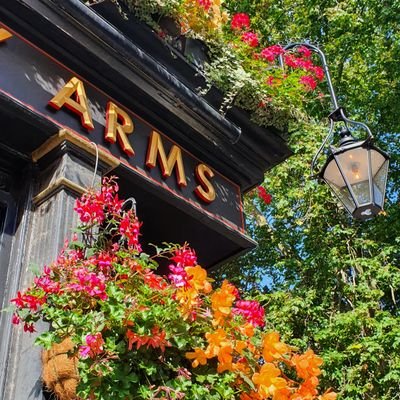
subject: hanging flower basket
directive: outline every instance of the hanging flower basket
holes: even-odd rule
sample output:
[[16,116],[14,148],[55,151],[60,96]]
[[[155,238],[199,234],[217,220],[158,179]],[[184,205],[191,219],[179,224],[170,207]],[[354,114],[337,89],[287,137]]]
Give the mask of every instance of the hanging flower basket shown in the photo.
[[[292,347],[282,342],[278,333],[265,330],[264,309],[258,302],[244,297],[231,283],[224,281],[220,287],[214,289],[206,271],[198,264],[195,252],[186,245],[164,244],[163,248],[155,247],[153,257],[143,252],[139,240],[140,224],[133,209],[126,208],[130,203],[118,199],[118,186],[114,178],[106,178],[100,191],[90,191],[77,200],[75,209],[81,221],[77,235],[65,246],[57,260],[34,279],[32,286],[17,295],[12,301],[16,308],[13,317],[14,324],[23,324],[25,331],[35,332],[35,322],[42,318],[51,323],[51,330],[40,334],[35,342],[46,349],[43,354],[43,380],[47,388],[61,400],[84,399],[94,400],[197,399],[288,399],[310,399],[333,400],[337,397],[332,391],[318,396],[318,377],[322,360],[310,350],[301,355]],[[157,259],[168,260],[170,274],[164,277],[156,274]]]

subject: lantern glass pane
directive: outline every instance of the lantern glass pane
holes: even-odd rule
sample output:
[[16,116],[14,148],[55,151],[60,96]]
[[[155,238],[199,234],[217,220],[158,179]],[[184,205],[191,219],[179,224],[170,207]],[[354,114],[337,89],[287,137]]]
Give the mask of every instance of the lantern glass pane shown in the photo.
[[340,165],[341,169],[352,189],[357,202],[359,206],[367,204],[372,201],[371,196],[370,188],[372,181],[370,183],[369,168],[368,149],[361,147],[357,147],[336,155],[337,161]]
[[324,171],[323,178],[346,208],[351,214],[355,210],[356,206],[350,193],[348,189],[341,173],[336,162],[333,158],[326,167]]
[[[388,171],[389,161],[384,159],[383,164],[380,164],[380,168],[373,177],[374,189],[374,202],[383,208],[384,198]],[[378,153],[373,150],[372,153]],[[380,153],[379,155],[384,158]]]

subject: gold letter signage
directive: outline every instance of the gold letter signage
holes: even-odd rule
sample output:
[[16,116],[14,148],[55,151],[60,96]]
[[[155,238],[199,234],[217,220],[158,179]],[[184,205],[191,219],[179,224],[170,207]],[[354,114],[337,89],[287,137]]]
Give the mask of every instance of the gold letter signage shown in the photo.
[[[107,106],[106,117],[105,140],[111,143],[115,143],[117,138],[120,145],[123,151],[130,156],[134,156],[135,153],[128,139],[127,135],[132,133],[134,129],[134,125],[131,119],[127,113],[112,102],[110,101]],[[121,123],[118,122],[119,119]]]
[[[49,104],[53,107],[58,110],[65,105],[69,109],[80,116],[82,124],[85,128],[92,131],[94,127],[91,116],[89,112],[87,99],[83,83],[75,77],[74,77],[50,100]],[[71,98],[75,93],[75,100]]]
[[181,186],[187,186],[186,177],[182,158],[181,149],[175,145],[172,146],[169,154],[168,158],[167,158],[161,138],[157,132],[153,131],[150,136],[149,143],[146,160],[146,166],[153,169],[156,165],[157,159],[157,154],[161,165],[160,164],[163,177],[165,178],[170,176],[175,165],[176,167],[176,173],[178,184]]

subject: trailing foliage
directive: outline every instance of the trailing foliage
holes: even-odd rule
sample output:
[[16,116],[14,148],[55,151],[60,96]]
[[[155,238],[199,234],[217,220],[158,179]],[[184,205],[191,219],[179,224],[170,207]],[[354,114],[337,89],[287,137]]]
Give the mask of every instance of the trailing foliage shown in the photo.
[[[75,209],[80,217],[79,235],[65,247],[56,261],[36,277],[32,285],[12,300],[16,307],[13,317],[13,324],[23,324],[25,331],[34,332],[36,323],[40,318],[51,323],[51,330],[40,334],[36,340],[37,344],[52,350],[45,355],[44,381],[51,387],[61,400],[89,399],[108,400],[159,399],[300,400],[304,399],[335,400],[337,395],[330,390],[319,396],[318,386],[322,360],[310,349],[301,354],[295,348],[284,343],[276,331],[264,331],[264,310],[256,300],[242,299],[237,288],[227,281],[213,290],[206,271],[197,264],[196,254],[187,245],[181,246],[166,244],[164,249],[157,248],[153,257],[143,252],[139,242],[139,223],[133,210],[124,210],[125,203],[118,198],[116,181],[107,178],[100,192],[90,191],[77,200]],[[171,273],[166,277],[156,275],[157,259],[167,259]],[[68,397],[65,388],[58,390],[69,379]]]

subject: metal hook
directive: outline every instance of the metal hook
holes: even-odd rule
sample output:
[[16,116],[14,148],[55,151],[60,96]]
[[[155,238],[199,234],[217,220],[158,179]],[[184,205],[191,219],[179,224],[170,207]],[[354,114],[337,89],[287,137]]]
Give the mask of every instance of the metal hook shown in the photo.
[[96,155],[95,164],[93,178],[92,176],[91,188],[94,188],[95,181],[97,174],[99,158],[99,153],[97,144],[94,142],[89,142],[95,147]]
[[123,202],[122,207],[123,208],[127,204],[128,204],[130,201],[131,205],[130,209],[133,210],[135,215],[137,215],[137,203],[135,198],[134,197],[130,197]]

